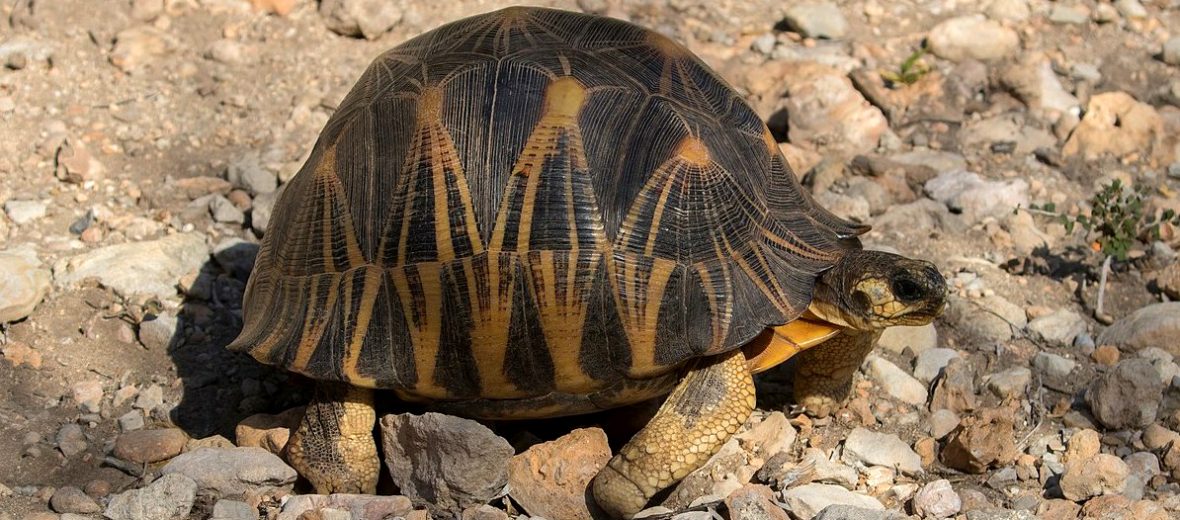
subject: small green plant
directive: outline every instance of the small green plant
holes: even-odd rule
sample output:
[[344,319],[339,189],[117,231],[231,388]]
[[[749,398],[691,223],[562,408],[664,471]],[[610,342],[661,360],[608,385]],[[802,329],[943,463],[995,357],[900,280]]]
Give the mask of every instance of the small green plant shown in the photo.
[[892,71],[885,71],[881,72],[882,78],[892,83],[897,84],[912,85],[922,78],[930,69],[922,59],[927,51],[924,46],[914,52],[903,61],[896,72]]
[[1086,236],[1096,235],[1089,247],[1104,256],[1101,269],[1095,317],[1108,323],[1113,319],[1102,311],[1106,281],[1112,260],[1125,262],[1135,242],[1160,239],[1160,226],[1166,223],[1180,227],[1180,217],[1171,209],[1163,211],[1158,218],[1153,214],[1144,214],[1144,202],[1150,194],[1149,188],[1142,186],[1127,190],[1119,179],[1115,179],[1100,190],[1089,200],[1092,208],[1090,216],[1082,215],[1073,216],[1057,213],[1053,202],[1040,206],[1030,205],[1030,211],[1057,217],[1071,234],[1078,225],[1086,231]]

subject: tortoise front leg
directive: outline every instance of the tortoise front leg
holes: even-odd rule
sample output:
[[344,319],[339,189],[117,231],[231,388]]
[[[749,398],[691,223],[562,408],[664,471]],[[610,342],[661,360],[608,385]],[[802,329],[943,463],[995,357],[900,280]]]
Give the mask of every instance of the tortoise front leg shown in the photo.
[[676,483],[706,462],[748,419],[756,405],[753,380],[742,351],[737,350],[724,354],[702,359],[685,376],[659,409],[653,419],[620,450],[596,476],[592,485],[594,498],[603,510],[615,517],[629,518],[644,508],[654,495]]
[[854,374],[863,362],[881,334],[881,330],[863,331],[845,328],[842,332],[820,344],[799,353],[794,378],[794,395],[796,402],[802,406],[806,412],[817,417],[826,417],[840,408],[849,395]]
[[319,494],[344,493],[375,494],[380,468],[373,431],[376,420],[372,390],[334,382],[319,382],[312,400],[307,409],[299,427],[292,435],[288,444],[288,461],[301,475],[308,479]]

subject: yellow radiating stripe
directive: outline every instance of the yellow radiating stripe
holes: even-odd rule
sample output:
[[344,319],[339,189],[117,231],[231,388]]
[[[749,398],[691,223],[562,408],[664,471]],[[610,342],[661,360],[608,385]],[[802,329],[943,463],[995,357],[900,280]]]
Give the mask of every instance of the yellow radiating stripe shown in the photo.
[[316,276],[311,278],[311,286],[308,292],[311,298],[318,298],[320,278],[325,278],[329,281],[327,297],[322,301],[313,301],[308,310],[323,309],[324,313],[318,316],[310,311],[306,316],[300,342],[296,347],[296,357],[291,366],[293,371],[300,372],[305,370],[312,354],[314,353],[326,328],[331,322],[333,311],[334,313],[339,276]]
[[663,214],[672,188],[675,184],[675,176],[671,174],[671,166],[666,167],[670,169],[665,176],[664,186],[660,191],[660,195],[655,208],[651,225],[648,230],[648,238],[645,247],[645,255],[650,256],[653,254],[656,240],[658,237]]
[[398,293],[398,298],[409,332],[414,354],[417,382],[414,392],[425,397],[446,397],[446,390],[435,383],[436,357],[439,350],[441,334],[441,289],[442,285],[440,264],[432,262],[416,264],[423,295],[421,306],[415,303],[406,273],[407,268],[396,268],[396,272],[390,274]]
[[[373,315],[376,299],[382,276],[382,272],[378,268],[366,265],[363,269],[364,282],[353,334],[345,351],[346,356],[342,367],[342,371],[346,379],[354,385],[369,387],[375,386],[375,379],[361,374],[357,371],[357,366],[367,333],[370,321]],[[351,311],[352,293],[352,283],[348,283],[344,301],[349,303],[347,308]],[[351,315],[345,315],[345,323],[350,323]]]
[[449,215],[449,207],[447,194],[446,171],[443,156],[444,152],[440,149],[437,129],[432,129],[430,156],[432,176],[433,197],[435,236],[437,258],[438,262],[447,262],[455,258]]
[[488,272],[486,287],[489,293],[486,302],[478,297],[479,286],[475,273],[477,259],[464,259],[463,266],[470,296],[472,317],[471,343],[474,358],[480,360],[477,367],[480,380],[481,396],[487,398],[509,398],[525,395],[508,380],[505,364],[511,319],[511,307],[514,294],[514,283],[506,284],[506,292],[501,293],[501,263],[513,261],[496,254],[488,254],[486,263]]

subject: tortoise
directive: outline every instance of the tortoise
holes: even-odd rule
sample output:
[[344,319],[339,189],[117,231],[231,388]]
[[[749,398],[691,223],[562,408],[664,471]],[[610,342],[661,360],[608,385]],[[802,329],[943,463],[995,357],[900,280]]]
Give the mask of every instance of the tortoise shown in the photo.
[[933,263],[865,248],[859,238],[870,228],[839,218],[815,202],[790,169],[766,125],[734,89],[684,46],[657,32],[612,18],[545,8],[513,7],[449,23],[402,43],[375,58],[324,126],[308,158],[278,199],[244,294],[242,332],[227,348],[316,380],[316,392],[288,446],[288,461],[320,492],[374,493],[380,469],[374,437],[377,395],[475,419],[494,420],[561,417],[609,409],[667,396],[655,415],[592,480],[592,497],[612,517],[629,517],[701,464],[744,424],[756,406],[752,375],[798,354],[795,398],[814,414],[828,414],[846,397],[854,372],[886,326],[927,324],[942,312],[946,283]]

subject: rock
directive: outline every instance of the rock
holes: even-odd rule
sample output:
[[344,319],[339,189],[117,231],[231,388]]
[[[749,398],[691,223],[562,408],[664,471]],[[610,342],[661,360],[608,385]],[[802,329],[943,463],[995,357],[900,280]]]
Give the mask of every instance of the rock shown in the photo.
[[9,200],[4,203],[5,213],[12,222],[18,225],[23,225],[28,224],[45,217],[47,210],[47,206],[44,202],[31,200]]
[[398,8],[398,3],[379,0],[325,0],[320,3],[319,12],[327,27],[332,31],[345,36],[361,36],[372,41],[390,30],[401,21],[403,13]]
[[1107,92],[1091,96],[1084,116],[1062,148],[1064,156],[1082,156],[1086,161],[1094,160],[1106,154],[1119,158],[1132,154],[1150,157],[1149,150],[1161,155],[1166,152],[1160,143],[1164,133],[1163,120],[1152,106],[1138,101],[1125,92]]
[[888,360],[872,355],[867,361],[871,377],[890,395],[895,398],[912,405],[919,406],[924,405],[928,396],[926,387]]
[[281,194],[286,185],[273,192],[260,194],[253,199],[251,210],[251,229],[259,236],[263,236],[267,228],[277,198]]
[[244,282],[247,280],[253,268],[259,249],[259,245],[236,237],[227,237],[218,243],[212,250],[212,255],[219,265],[232,276]]
[[293,10],[298,0],[249,0],[255,10],[262,12],[275,14],[279,16],[285,16]]
[[953,359],[960,357],[959,352],[953,349],[939,348],[933,348],[919,353],[914,362],[914,377],[928,386],[941,372],[946,365]]
[[1016,367],[992,375],[987,378],[986,386],[992,393],[1001,399],[1013,398],[1023,396],[1026,392],[1031,381],[1032,373],[1028,368],[1022,367]]
[[881,138],[888,130],[888,123],[881,111],[868,103],[844,73],[836,69],[814,62],[806,61],[791,64],[791,72],[781,77],[785,83],[788,139],[793,143],[802,147],[833,154],[855,154],[874,150]]
[[1119,12],[1123,16],[1130,19],[1138,19],[1148,17],[1148,12],[1138,0],[1115,0],[1115,6]]
[[838,6],[830,2],[794,4],[786,10],[786,21],[789,27],[807,37],[815,38],[836,39],[843,38],[847,30],[847,23]]
[[73,423],[64,425],[60,428],[55,438],[58,448],[66,458],[70,458],[84,451],[89,447],[85,436],[80,426]]
[[868,222],[870,217],[870,208],[869,204],[865,199],[861,198],[833,192],[828,190],[824,190],[815,196],[815,200],[822,206],[826,208],[833,213],[842,218],[852,220],[858,222]]
[[171,346],[179,325],[176,317],[168,314],[158,314],[151,319],[147,319],[139,323],[138,337],[141,344],[150,350],[166,350]]
[[298,427],[304,413],[304,407],[295,407],[277,415],[267,414],[257,414],[250,416],[238,423],[235,429],[235,438],[237,446],[248,447],[259,447],[277,455],[282,455],[291,435]]
[[88,514],[97,513],[103,509],[92,498],[87,495],[79,488],[72,486],[65,486],[55,490],[50,501],[50,507],[55,511],[59,513],[65,513]]
[[1054,23],[1062,24],[1081,25],[1087,24],[1090,20],[1090,12],[1084,5],[1070,5],[1057,3],[1052,6],[1049,16],[1049,20]]
[[225,197],[219,195],[215,195],[208,201],[210,214],[214,221],[224,223],[241,224],[245,222],[245,217],[244,213]]
[[172,45],[167,35],[156,27],[148,25],[139,25],[121,31],[116,35],[114,47],[109,56],[110,62],[125,73],[134,74],[141,72],[153,59],[168,52]]
[[461,520],[509,520],[508,514],[504,511],[487,504],[483,504],[466,508],[462,513]]
[[219,496],[228,497],[238,497],[255,487],[278,487],[292,484],[297,476],[295,470],[286,465],[280,458],[260,448],[248,447],[237,448],[203,448],[183,453],[173,459],[160,470],[164,475],[181,474],[195,481],[203,493],[210,491]]
[[278,181],[276,175],[262,166],[262,158],[257,154],[247,154],[230,163],[226,171],[226,177],[232,186],[248,191],[252,196],[276,192]]
[[780,507],[776,505],[773,492],[769,487],[758,484],[748,484],[726,496],[725,503],[731,520],[790,520],[788,514]]
[[1036,369],[1050,379],[1065,380],[1078,364],[1074,361],[1058,355],[1046,352],[1040,352],[1033,358],[1033,364]]
[[394,482],[401,492],[413,500],[415,505],[448,510],[460,510],[472,505],[483,504],[501,493],[508,481],[508,466],[514,451],[510,444],[476,421],[436,413],[387,415],[380,420],[385,461]]
[[244,502],[235,500],[221,499],[214,504],[210,520],[256,520],[260,517],[257,509]]
[[1036,512],[1039,519],[1046,520],[1074,520],[1078,518],[1082,507],[1072,501],[1061,499],[1051,499],[1041,503]]
[[956,62],[972,59],[982,61],[998,60],[1013,54],[1019,49],[1020,40],[1016,32],[981,15],[969,15],[949,19],[940,23],[930,30],[927,39],[930,50],[938,56]]
[[236,447],[231,441],[220,435],[213,435],[199,439],[190,439],[186,445],[184,451],[185,453],[194,451],[205,448],[232,449]]
[[1120,353],[1116,346],[1110,345],[1103,345],[1095,348],[1091,355],[1091,358],[1100,365],[1109,367],[1115,365],[1119,361]]
[[1144,444],[1148,449],[1155,450],[1159,450],[1167,447],[1169,443],[1180,443],[1180,434],[1165,427],[1157,423],[1154,423],[1144,428],[1142,438]]
[[356,520],[382,519],[408,516],[413,509],[411,501],[406,496],[396,495],[331,494],[333,495],[297,495],[288,497],[283,506],[277,520],[306,520],[310,512],[329,510],[343,511],[346,519],[350,513]]
[[155,410],[163,405],[163,389],[158,385],[152,384],[145,388],[139,393],[133,406],[138,409],[142,410],[149,415]]
[[1164,62],[1170,65],[1180,65],[1180,37],[1172,37],[1165,42],[1162,48],[1161,57]]
[[14,367],[26,365],[33,369],[39,369],[42,365],[42,354],[23,343],[10,340],[8,344],[0,347],[0,352]]
[[962,358],[957,358],[950,360],[944,369],[942,377],[938,378],[930,404],[930,410],[948,409],[960,414],[974,409],[976,404],[974,377],[971,368],[966,359]]
[[873,432],[864,428],[858,427],[849,433],[844,443],[843,460],[847,463],[859,463],[871,466],[882,466],[897,470],[908,475],[917,475],[921,470],[921,459],[908,445],[895,435]]
[[55,175],[59,180],[75,184],[101,180],[105,177],[106,168],[88,149],[82,140],[67,135],[62,141],[55,153]]
[[822,509],[814,518],[814,520],[907,520],[905,515],[894,511],[874,509],[841,504],[833,504]]
[[[922,198],[911,203],[891,206],[887,209],[872,222],[873,227],[881,232],[902,237],[913,236],[924,236],[929,233],[920,230],[933,230],[937,231],[961,229],[966,228],[960,216],[951,213],[944,204],[926,198]],[[892,327],[888,330],[904,327]]]
[[0,288],[0,324],[21,320],[30,315],[47,294],[50,288],[50,274],[48,270],[41,268],[41,263],[31,246],[17,249],[8,249],[0,252]]
[[99,379],[91,379],[75,383],[72,387],[72,396],[74,400],[84,412],[91,413],[97,413],[101,411],[101,405],[104,395],[102,383]]
[[963,418],[959,427],[951,435],[941,453],[942,462],[952,468],[971,473],[981,474],[989,468],[1005,465],[1014,460],[1018,454],[1015,443],[1015,428],[1011,411],[1003,409],[981,409],[976,414]]
[[1130,315],[1118,320],[1100,334],[1097,341],[1099,345],[1112,344],[1127,350],[1136,351],[1151,347],[1162,348],[1174,356],[1180,355],[1180,344],[1173,340],[1180,335],[1180,302],[1168,302],[1149,305],[1137,310]]
[[907,348],[918,354],[935,347],[938,343],[938,335],[933,323],[922,326],[897,326],[885,328],[878,340],[877,346],[891,352],[900,354]]
[[1087,458],[1074,461],[1066,465],[1066,470],[1060,480],[1060,487],[1065,498],[1076,501],[1084,501],[1093,497],[1108,494],[1121,493],[1129,473],[1129,469],[1124,461],[1113,455],[1099,453]]
[[977,337],[985,341],[1000,342],[1007,341],[1013,338],[1013,329],[1022,330],[1027,324],[1027,318],[1023,309],[999,295],[986,296],[977,300],[971,300],[953,295],[948,300],[946,318],[967,335]]
[[1028,184],[1023,178],[1007,181],[993,181],[983,180],[979,175],[962,170],[940,174],[926,183],[924,189],[931,198],[945,204],[953,212],[960,212],[969,223],[978,222],[987,216],[999,218],[1012,211],[1018,206],[1027,207],[1029,203]]
[[[1001,73],[1001,82],[1012,91],[1033,111],[1042,113],[1045,119],[1056,120],[1049,113],[1061,114],[1080,109],[1080,101],[1062,86],[1047,57],[1039,53],[1033,53],[1024,58],[1017,64],[1004,68]],[[1054,9],[1063,8],[1063,4],[1055,4]],[[1083,13],[1081,20],[1085,23],[1086,17]]]
[[208,49],[206,55],[214,61],[230,65],[234,65],[242,63],[243,59],[243,45],[236,41],[224,38],[213,42]]
[[1129,359],[1120,362],[1114,369],[1094,380],[1086,391],[1085,399],[1095,419],[1111,429],[1138,428],[1144,427],[1155,421],[1165,386],[1160,380],[1159,373],[1148,359]]
[[[1157,283],[1161,290],[1171,299],[1180,299],[1180,262],[1172,262],[1162,269],[1157,276]],[[1180,163],[1173,163],[1179,175],[1180,173]]]
[[924,518],[944,519],[956,514],[961,510],[962,502],[959,496],[953,489],[949,481],[945,479],[940,479],[925,484],[915,495],[912,502],[914,512]]
[[164,7],[164,0],[133,0],[131,7],[131,17],[136,20],[143,22],[150,22],[156,19],[163,13]]
[[1028,323],[1027,328],[1045,340],[1063,346],[1071,345],[1075,337],[1086,333],[1086,321],[1082,316],[1075,312],[1063,309],[1059,309],[1053,313],[1035,318]]
[[960,146],[997,149],[1018,156],[1034,155],[1039,148],[1056,149],[1059,139],[1047,130],[1029,124],[1025,117],[1007,113],[968,122],[958,134]]
[[508,480],[512,499],[519,503],[530,515],[548,518],[591,519],[588,488],[592,479],[611,457],[611,452],[606,435],[600,428],[575,430],[553,441],[535,445],[511,459],[508,469]]
[[184,432],[178,429],[157,429],[126,432],[120,435],[116,441],[113,453],[118,458],[138,464],[151,463],[169,459],[181,453],[186,445],[188,439]]
[[113,496],[103,515],[111,520],[170,520],[187,517],[192,509],[197,490],[197,484],[191,479],[183,475],[167,473],[144,488],[130,490]]
[[953,411],[945,409],[939,409],[932,413],[928,422],[930,435],[936,439],[941,439],[958,427],[960,420],[959,416]]
[[985,12],[988,17],[994,20],[1020,22],[1027,20],[1031,13],[1028,0],[992,0],[986,7]]
[[788,511],[801,520],[808,520],[814,517],[821,511],[834,504],[844,505],[873,510],[882,511],[886,508],[875,498],[849,491],[842,487],[833,485],[811,483],[789,489],[782,493],[783,499],[787,506]]
[[118,418],[119,425],[121,431],[126,432],[141,430],[145,425],[144,414],[139,410],[131,410]]
[[203,236],[197,233],[179,233],[156,240],[121,244],[99,248],[80,255],[59,260],[53,267],[54,282],[60,286],[72,287],[91,277],[125,297],[135,294],[144,294],[166,299],[177,294],[176,284],[180,277],[190,272],[198,270],[208,257],[208,251]]

